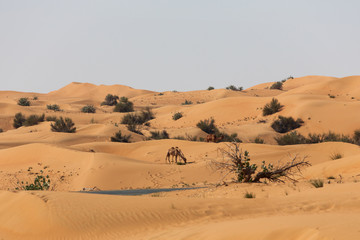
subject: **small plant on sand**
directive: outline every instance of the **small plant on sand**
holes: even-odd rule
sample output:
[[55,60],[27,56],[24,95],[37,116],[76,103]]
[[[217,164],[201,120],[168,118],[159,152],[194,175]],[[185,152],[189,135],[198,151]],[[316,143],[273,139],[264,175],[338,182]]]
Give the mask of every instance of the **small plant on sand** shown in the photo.
[[121,142],[128,143],[131,141],[129,140],[131,136],[129,135],[122,135],[122,134],[120,130],[116,133],[115,134],[115,135],[111,137],[111,141],[114,142]]
[[100,104],[102,105],[113,106],[117,104],[117,102],[119,99],[119,97],[115,95],[109,94],[105,97],[105,101]]
[[215,120],[212,118],[208,119],[202,120],[199,122],[195,125],[203,131],[209,134],[214,134],[218,132],[219,132],[216,126],[215,125]]
[[237,86],[231,85],[225,88],[228,90],[237,91],[242,91],[243,89],[243,87],[237,87],[239,88],[235,87]]
[[31,126],[36,125],[40,122],[44,122],[45,118],[45,116],[43,113],[42,115],[38,116],[40,115],[30,115],[30,116],[26,118],[25,122],[22,124],[25,126]]
[[0,129],[0,133],[4,132],[4,131],[1,127]]
[[360,145],[360,129],[356,130],[354,132],[353,140],[354,138],[354,143],[358,145]]
[[334,153],[330,155],[330,159],[333,160],[335,160],[343,158],[343,155],[340,153]]
[[51,182],[48,175],[45,177],[41,175],[38,175],[34,180],[34,182],[26,185],[22,187],[23,189],[27,191],[32,190],[48,190],[50,187],[50,182]]
[[95,107],[92,105],[87,105],[85,106],[80,110],[84,113],[95,113],[96,111]]
[[37,101],[35,100],[38,100],[38,98],[39,97],[35,96],[34,95],[33,100]]
[[185,100],[185,102],[181,104],[184,105],[189,105],[193,104],[193,102],[189,100]]
[[132,123],[128,123],[130,124],[126,124],[128,125],[126,126],[129,131],[142,135],[144,134],[141,131],[142,125]]
[[151,131],[150,134],[151,132],[151,137],[149,138],[157,140],[162,139],[169,139],[169,135],[166,130],[162,130],[164,131],[159,132],[161,131]]
[[275,131],[281,133],[285,133],[300,127],[304,122],[299,118],[295,121],[292,117],[288,117],[278,116],[278,119],[273,122],[271,126]]
[[122,119],[121,123],[124,124],[136,124],[140,125],[145,123],[155,118],[154,114],[150,108],[145,108],[145,109],[141,111],[142,112],[136,114],[130,113],[126,114]]
[[60,118],[56,120],[54,124],[52,122],[51,125],[51,130],[54,132],[58,132],[75,133],[76,131],[76,127],[73,126],[75,125],[73,122],[71,118],[66,118],[60,117]]
[[134,111],[133,104],[132,102],[128,100],[129,99],[125,97],[121,97],[119,101],[115,106],[113,111],[116,112],[132,112]]
[[263,116],[271,115],[282,110],[283,106],[284,105],[281,105],[279,101],[275,98],[272,98],[271,102],[266,104],[263,109]]
[[173,117],[173,121],[174,119],[175,121],[183,117],[182,113],[181,112],[177,112],[173,115],[172,119]]
[[286,134],[278,137],[275,137],[276,142],[280,145],[290,145],[301,144],[305,144],[306,142],[306,138],[302,135],[296,131],[292,131],[292,132]]
[[18,113],[17,114],[16,112],[15,117],[13,121],[13,125],[15,128],[19,128],[19,127],[23,126],[23,125],[26,120],[24,115],[20,112]]
[[61,111],[60,106],[56,104],[51,104],[53,105],[47,105],[47,109],[55,111]]
[[21,98],[19,99],[17,104],[21,106],[30,106],[30,100],[29,102],[28,98]]
[[244,194],[244,198],[254,198],[257,196],[253,193],[251,192],[247,192]]
[[210,86],[206,89],[209,91],[214,90],[214,87]]
[[322,188],[324,185],[324,181],[320,179],[311,179],[310,182],[315,188]]
[[282,90],[283,86],[283,82],[279,81],[277,82],[276,82],[269,88],[271,89],[275,89]]
[[259,137],[256,137],[254,141],[254,143],[259,144],[264,144],[264,140]]
[[225,173],[224,178],[229,174],[232,173],[236,175],[236,182],[260,182],[261,179],[266,179],[273,182],[284,182],[283,178],[295,182],[297,182],[296,177],[301,174],[301,168],[312,165],[307,161],[305,161],[306,157],[299,161],[296,156],[292,158],[289,162],[275,166],[271,164],[266,165],[264,161],[260,167],[256,164],[251,164],[249,152],[245,151],[243,152],[240,148],[240,143],[232,143],[227,145],[228,149],[218,149],[223,155],[223,161],[213,161],[211,166],[214,166],[215,170],[219,170]]

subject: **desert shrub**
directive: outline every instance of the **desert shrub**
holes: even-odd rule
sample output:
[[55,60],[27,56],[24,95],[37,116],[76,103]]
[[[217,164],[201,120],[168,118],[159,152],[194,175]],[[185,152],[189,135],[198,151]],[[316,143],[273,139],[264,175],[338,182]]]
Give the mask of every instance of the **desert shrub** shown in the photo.
[[247,192],[244,194],[244,198],[254,198],[257,196],[253,193],[251,192]]
[[95,113],[96,111],[95,107],[91,105],[87,105],[85,106],[80,110],[84,113]]
[[119,101],[115,106],[113,111],[116,112],[132,112],[134,111],[133,107],[133,103],[128,100],[129,99],[125,97],[121,97]]
[[4,132],[4,131],[1,127],[0,129],[0,133]]
[[208,90],[211,91],[209,90],[214,90],[214,87],[210,86],[206,89]]
[[119,99],[119,97],[115,95],[109,94],[105,97],[105,101],[100,104],[102,105],[113,106],[117,104],[117,102]]
[[164,131],[159,132],[161,131],[151,131],[150,134],[151,132],[151,137],[149,138],[153,139],[157,139],[155,140],[162,139],[169,139],[169,135],[166,130],[162,130]]
[[215,136],[219,139],[220,138],[219,142],[236,142],[241,143],[242,141],[236,136],[238,136],[237,133],[233,133],[230,135],[223,132],[215,134],[217,135]]
[[243,87],[241,87],[237,88],[236,86],[232,85],[229,86],[225,88],[228,90],[238,91],[242,91],[243,89]]
[[152,108],[146,107],[145,109],[141,111],[139,115],[142,123],[148,122],[149,121],[155,118],[155,116],[151,109]]
[[43,113],[42,115],[38,116],[40,115],[30,115],[30,116],[26,118],[25,122],[22,124],[25,126],[31,126],[36,125],[40,122],[43,122],[45,120],[45,116]]
[[334,153],[330,155],[330,159],[333,160],[335,160],[343,158],[343,155],[340,153]]
[[23,126],[23,125],[26,120],[24,115],[20,112],[18,113],[16,113],[13,121],[13,125],[15,128],[19,128],[19,127]]
[[356,144],[360,145],[360,128],[359,130],[356,130],[355,129],[353,138],[355,143]]
[[144,123],[152,119],[154,119],[154,114],[150,108],[146,108],[146,109],[137,114],[129,113],[125,115],[122,119],[121,123],[124,124],[137,124],[139,125]]
[[38,100],[38,98],[39,97],[35,96],[34,95],[33,100],[37,101],[35,100]]
[[203,131],[209,134],[214,134],[218,132],[219,132],[215,124],[215,120],[212,118],[208,119],[207,119],[199,121],[196,126],[202,130]]
[[264,144],[264,140],[259,137],[257,137],[254,139],[254,143],[259,144]]
[[272,98],[271,102],[266,104],[263,109],[263,116],[265,116],[273,114],[282,110],[283,106],[284,105],[281,105],[279,101],[275,98]]
[[21,98],[19,99],[17,104],[21,106],[30,106],[30,100],[29,102],[28,98]]
[[53,105],[47,105],[47,109],[55,111],[61,111],[60,106],[56,104],[51,104]]
[[277,82],[275,82],[271,87],[270,85],[270,89],[275,89],[282,90],[283,84],[283,82],[279,81]]
[[57,119],[57,117],[55,116],[47,116],[46,119],[46,121],[56,121]]
[[48,190],[50,186],[50,180],[48,175],[45,177],[41,175],[38,175],[34,180],[34,182],[30,184],[28,184],[22,187],[23,189],[28,191],[29,190]]
[[299,117],[296,121],[291,117],[287,117],[279,116],[278,119],[273,122],[271,126],[275,131],[281,133],[285,133],[300,127],[303,122]]
[[130,124],[126,124],[128,125],[126,126],[129,131],[142,135],[143,135],[141,131],[141,125],[132,123],[128,123]]
[[189,105],[193,104],[193,102],[189,100],[185,100],[185,102],[181,104],[184,105]]
[[288,133],[282,136],[276,137],[275,138],[275,139],[279,145],[290,145],[301,144],[305,144],[306,142],[306,138],[302,135],[296,131],[295,131]]
[[324,186],[324,181],[320,179],[311,179],[310,182],[315,188],[320,188]]
[[67,118],[60,117],[60,118],[56,120],[54,124],[52,122],[51,125],[51,130],[54,132],[58,132],[75,133],[76,131],[76,127],[73,126],[75,125],[72,120],[73,119]]
[[131,142],[129,140],[131,136],[129,135],[122,135],[121,131],[120,130],[116,133],[115,134],[115,135],[110,138],[112,142],[123,142],[127,143]]
[[173,115],[172,119],[173,117],[173,121],[174,119],[175,121],[183,117],[182,113],[181,112],[177,112]]

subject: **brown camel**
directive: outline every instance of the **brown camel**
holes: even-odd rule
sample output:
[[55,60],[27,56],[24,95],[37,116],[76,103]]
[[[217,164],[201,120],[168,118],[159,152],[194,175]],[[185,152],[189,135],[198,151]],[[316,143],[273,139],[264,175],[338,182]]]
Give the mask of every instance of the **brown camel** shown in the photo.
[[[171,147],[168,151],[168,152],[165,160],[167,164],[167,162],[172,163],[174,162],[174,156],[175,158],[175,163],[177,163],[177,159],[179,156],[182,160],[183,158],[184,163],[188,162],[187,161],[187,160],[181,150],[177,147]],[[170,161],[170,155],[171,157],[171,162]]]
[[222,135],[218,137],[214,134],[208,134],[206,140],[208,142],[212,142],[216,143],[224,139],[224,136]]

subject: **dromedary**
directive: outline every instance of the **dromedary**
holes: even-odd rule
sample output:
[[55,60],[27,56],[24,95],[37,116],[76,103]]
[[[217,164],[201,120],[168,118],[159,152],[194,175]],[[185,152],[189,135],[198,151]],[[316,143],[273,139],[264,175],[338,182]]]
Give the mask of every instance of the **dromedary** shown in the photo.
[[[177,147],[171,147],[168,151],[167,156],[166,154],[166,158],[165,160],[167,164],[167,162],[171,163],[173,162],[174,162],[174,158],[175,156],[175,163],[177,163],[177,158],[179,157],[183,159],[183,160],[185,164],[187,160],[181,150]],[[171,157],[171,162],[170,161],[170,155]]]
[[208,134],[206,140],[208,142],[212,142],[216,143],[224,139],[224,136],[222,135],[219,137],[218,137],[214,134]]

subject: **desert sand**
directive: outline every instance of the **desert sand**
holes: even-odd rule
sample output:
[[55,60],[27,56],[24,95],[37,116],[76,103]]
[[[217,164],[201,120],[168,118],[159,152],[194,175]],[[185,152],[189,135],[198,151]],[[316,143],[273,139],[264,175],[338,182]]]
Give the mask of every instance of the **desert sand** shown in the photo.
[[[240,91],[221,89],[183,92],[169,91],[163,93],[136,89],[123,85],[99,86],[87,83],[72,83],[60,89],[46,94],[6,91],[0,91],[0,156],[0,239],[217,239],[298,239],[326,240],[360,239],[360,147],[356,144],[333,142],[279,146],[274,138],[281,135],[271,128],[271,124],[279,115],[302,119],[305,123],[296,131],[306,136],[310,133],[322,134],[330,131],[351,136],[360,126],[360,75],[341,78],[318,76],[308,76],[286,80],[283,85],[283,90],[270,89],[271,83],[265,83]],[[296,183],[288,182],[234,183],[235,175],[224,176],[223,172],[215,170],[212,163],[223,159],[220,149],[226,149],[229,143],[210,143],[202,141],[190,141],[191,137],[206,138],[207,134],[195,126],[198,122],[213,117],[218,128],[228,134],[236,133],[241,140],[240,149],[249,151],[252,163],[260,165],[264,161],[275,165],[289,161],[291,157],[306,158],[312,165],[304,168]],[[133,103],[136,111],[150,106],[156,118],[149,121],[149,126],[142,126],[141,131],[144,135],[131,132],[120,122],[125,113],[113,112],[113,107],[100,105],[107,94],[125,96]],[[48,120],[33,126],[13,128],[13,118],[18,111],[27,116],[33,114],[71,118],[77,129],[76,133],[66,133],[52,132]],[[200,187],[196,189],[156,193],[138,196],[125,196],[88,193],[84,189],[109,190],[178,188]],[[51,179],[49,191],[24,191],[23,186],[33,180],[39,173]],[[178,146],[186,156],[188,165],[167,164],[164,157],[171,146]],[[280,112],[266,116],[262,116],[262,109],[275,96],[284,106]],[[120,130],[123,134],[131,135],[131,143],[110,142],[110,137]],[[166,130],[172,139],[149,140],[150,132]],[[92,104],[96,109],[96,113],[81,113],[81,107]],[[19,106],[16,101],[23,97],[29,98],[32,106]],[[316,188],[309,181],[313,179],[322,179],[324,187]],[[47,109],[48,104],[58,104],[62,110],[57,112]],[[184,116],[176,121],[171,117],[178,111]],[[264,140],[264,144],[253,143],[256,137]],[[255,198],[244,198],[245,193],[252,193]],[[333,160],[333,154],[340,154],[341,158]],[[182,137],[189,140],[179,140],[174,137]],[[182,105],[187,100],[193,104]]]

